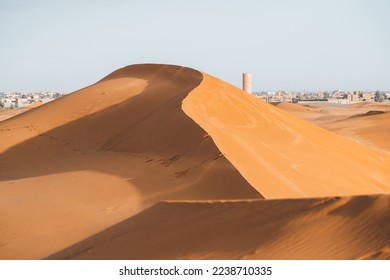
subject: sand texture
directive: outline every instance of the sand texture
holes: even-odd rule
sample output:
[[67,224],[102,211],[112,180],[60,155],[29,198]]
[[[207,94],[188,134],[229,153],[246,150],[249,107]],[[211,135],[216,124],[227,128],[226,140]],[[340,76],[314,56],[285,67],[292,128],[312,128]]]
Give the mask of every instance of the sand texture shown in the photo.
[[[387,113],[356,116],[348,120],[356,121],[360,118],[383,118],[374,126],[360,127],[360,136],[366,135],[365,141],[360,142],[312,122],[317,116],[304,120],[296,112],[307,112],[305,107],[280,108],[267,104],[216,78],[193,69],[170,65],[142,64],[121,68],[94,84],[68,95],[0,122],[0,259],[237,259],[330,259],[389,258],[390,238],[389,219],[390,157],[380,131],[389,127]],[[317,108],[310,108],[309,114],[317,114]]]
[[390,195],[353,197],[275,200],[208,202],[162,202],[123,222],[48,258],[51,259],[223,259],[386,259],[390,258],[390,248],[389,244],[390,226],[389,220],[390,210]]

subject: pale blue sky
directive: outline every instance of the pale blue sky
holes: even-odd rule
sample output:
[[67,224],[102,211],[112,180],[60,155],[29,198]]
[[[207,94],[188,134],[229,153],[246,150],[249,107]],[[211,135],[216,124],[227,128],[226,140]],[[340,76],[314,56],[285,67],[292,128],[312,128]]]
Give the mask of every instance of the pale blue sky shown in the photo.
[[241,86],[241,72],[252,72],[254,90],[366,90],[390,90],[390,1],[384,0],[295,0],[148,0],[74,0],[70,1],[42,0],[0,0],[0,91],[32,91],[47,90],[70,92],[91,84],[120,67],[137,63],[167,63],[193,67],[223,79],[237,86]]

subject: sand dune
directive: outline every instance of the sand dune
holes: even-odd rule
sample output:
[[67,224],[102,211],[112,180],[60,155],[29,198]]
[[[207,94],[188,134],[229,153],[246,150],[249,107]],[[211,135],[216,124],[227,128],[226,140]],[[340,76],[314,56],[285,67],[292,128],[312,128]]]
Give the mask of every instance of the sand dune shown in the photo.
[[[359,114],[351,117],[331,122],[322,122],[321,126],[331,131],[332,131],[361,143],[371,146],[390,153],[390,111],[387,112],[383,111],[368,111],[368,112]],[[372,113],[374,112],[380,112],[378,113]]]
[[361,103],[352,104],[345,108],[337,108],[326,106],[317,105],[308,107],[297,104],[281,103],[277,107],[287,111],[299,117],[354,141],[386,152],[390,152],[390,104],[385,103],[367,102],[359,102]]
[[199,72],[183,67],[157,65],[137,65],[118,70],[92,86],[86,88],[0,123],[1,143],[0,170],[0,217],[2,226],[0,230],[0,258],[41,258],[83,239],[136,213],[161,200],[168,199],[237,199],[262,197],[221,154],[209,136],[181,110],[182,99],[201,82],[202,76]]
[[318,112],[320,111],[315,108],[311,108],[307,106],[300,105],[300,104],[283,102],[276,105],[277,107],[286,111],[299,112],[303,112],[301,113],[308,112]]
[[[383,221],[388,221],[388,195],[374,195],[390,193],[390,155],[342,137],[267,104],[216,78],[192,69],[169,65],[144,64],[129,66],[118,70],[92,85],[49,103],[38,107],[0,123],[0,259],[37,259],[46,257],[109,258],[278,258],[274,238],[278,237],[286,252],[279,258],[385,258],[388,251],[388,229]],[[331,247],[329,240],[322,245],[311,239],[318,230],[329,235],[337,234],[338,238]],[[348,235],[354,227],[358,229],[356,240],[366,239],[361,248]],[[174,250],[166,248],[173,240],[182,246]],[[117,252],[122,237],[125,242],[124,251]],[[320,249],[309,252],[309,242]],[[286,198],[282,200],[262,201],[262,198]],[[139,245],[128,242],[132,237],[140,241]],[[325,197],[330,198],[292,199],[292,198]],[[123,236],[117,239],[116,232],[123,232]],[[126,255],[130,247],[134,255]],[[156,253],[155,248],[167,251]],[[226,233],[226,239],[217,240]],[[160,202],[165,200],[186,202]],[[85,254],[92,247],[92,254]],[[113,236],[112,243],[106,241]]]
[[224,259],[390,259],[390,225],[388,221],[390,213],[390,196],[378,196],[276,200],[224,202],[162,202],[123,222],[48,258],[50,259]]

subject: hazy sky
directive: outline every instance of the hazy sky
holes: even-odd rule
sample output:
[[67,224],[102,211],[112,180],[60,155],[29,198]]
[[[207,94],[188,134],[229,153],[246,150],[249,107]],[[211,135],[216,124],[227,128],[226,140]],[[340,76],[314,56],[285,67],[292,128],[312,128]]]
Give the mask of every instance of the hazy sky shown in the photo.
[[132,64],[146,62],[176,64],[199,69],[241,87],[241,72],[252,72],[254,90],[325,90],[346,89],[390,90],[390,0],[295,0],[99,0],[36,0],[0,0],[0,91],[31,91],[50,90],[64,92],[71,92],[95,82],[118,68]]

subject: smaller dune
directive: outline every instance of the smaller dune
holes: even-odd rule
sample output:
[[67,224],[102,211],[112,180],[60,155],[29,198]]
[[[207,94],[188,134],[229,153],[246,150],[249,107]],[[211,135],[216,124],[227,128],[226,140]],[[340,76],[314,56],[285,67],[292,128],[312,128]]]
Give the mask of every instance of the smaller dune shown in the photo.
[[310,111],[316,111],[311,108],[306,107],[298,104],[289,103],[285,102],[283,102],[276,105],[276,107],[277,107],[284,110],[293,111],[299,111],[303,112]]
[[35,103],[21,108],[14,109],[10,109],[0,110],[0,122],[3,121],[4,121],[13,117],[19,115],[32,109],[40,106],[44,104],[43,102],[39,101]]
[[[390,152],[390,104],[373,102],[359,102],[361,103],[352,104],[345,108],[318,106],[317,111],[305,111],[299,110],[301,105],[281,103],[277,107],[298,117],[328,130],[334,132],[358,143],[381,151]],[[321,109],[328,109],[326,114],[321,113]]]
[[0,122],[4,121],[18,115],[23,113],[29,110],[29,108],[20,108],[18,109],[10,109],[0,110]]
[[354,115],[355,116],[351,116],[351,118],[362,117],[369,116],[378,115],[386,113],[385,111],[373,110],[367,112],[366,113]]
[[162,202],[129,219],[94,236],[49,257],[49,259],[385,259],[389,257],[390,226],[388,222],[390,195],[376,196],[336,197],[306,199],[223,201],[175,202]]
[[38,107],[44,104],[42,101],[37,101],[39,102],[36,102],[30,105],[26,106],[26,108],[30,108],[29,109]]

